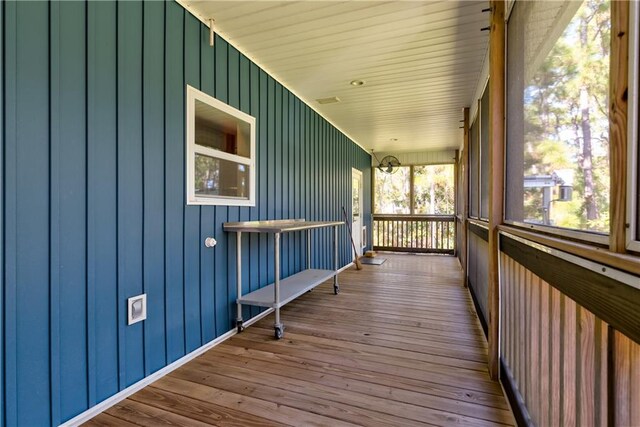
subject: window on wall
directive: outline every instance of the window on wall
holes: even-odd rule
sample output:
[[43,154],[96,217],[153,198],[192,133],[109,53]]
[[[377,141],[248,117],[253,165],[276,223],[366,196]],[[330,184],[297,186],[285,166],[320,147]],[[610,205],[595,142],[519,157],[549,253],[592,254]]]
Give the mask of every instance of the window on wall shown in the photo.
[[186,114],[187,126],[187,180],[187,204],[255,206],[255,118],[248,115],[192,87],[187,86],[187,110]]
[[392,175],[374,168],[375,213],[380,214],[450,215],[454,215],[455,205],[455,181],[453,164],[442,164],[438,165],[412,166],[400,166]]
[[473,218],[479,218],[479,204],[480,200],[479,193],[479,171],[480,167],[479,162],[480,151],[479,148],[478,121],[476,116],[469,129],[470,136],[469,137],[469,216]]
[[509,116],[507,127],[507,169],[506,220],[537,226],[548,226],[602,233],[609,230],[609,132],[608,109],[610,33],[610,9],[608,1],[588,0],[581,2],[531,2],[519,1],[514,4],[507,27],[507,109]]

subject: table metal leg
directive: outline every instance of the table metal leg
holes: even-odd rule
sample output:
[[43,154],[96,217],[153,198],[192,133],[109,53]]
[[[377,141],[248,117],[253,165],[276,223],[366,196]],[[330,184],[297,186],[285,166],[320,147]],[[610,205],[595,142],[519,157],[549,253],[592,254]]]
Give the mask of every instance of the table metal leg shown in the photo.
[[242,312],[242,304],[240,303],[240,299],[242,295],[242,258],[241,245],[242,233],[237,231],[236,236],[236,258],[237,280],[237,302],[236,306],[237,311],[236,322],[237,332],[239,333],[244,330]]
[[311,269],[311,229],[308,229],[307,232],[307,269]]
[[338,228],[334,225],[334,236],[333,240],[334,246],[334,271],[335,273],[333,279],[334,294],[338,294],[340,290],[338,280]]
[[279,305],[280,299],[280,233],[274,233],[274,241],[275,245],[274,249],[275,255],[275,260],[274,271],[275,273],[274,290],[275,318],[274,331],[275,329],[275,337],[280,340],[284,335],[284,326],[280,320],[280,309]]

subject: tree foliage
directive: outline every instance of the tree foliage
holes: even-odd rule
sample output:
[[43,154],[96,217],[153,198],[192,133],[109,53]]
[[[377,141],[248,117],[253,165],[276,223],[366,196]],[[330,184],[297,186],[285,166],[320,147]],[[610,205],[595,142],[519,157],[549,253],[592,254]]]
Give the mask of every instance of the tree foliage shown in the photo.
[[[609,3],[605,1],[587,0],[580,6],[575,15],[544,60],[526,83],[524,97],[524,123],[525,176],[536,175],[548,175],[560,171],[569,171],[573,178],[573,200],[569,202],[551,202],[550,217],[553,224],[564,227],[607,232],[609,205],[608,105],[610,26]],[[526,189],[524,201],[525,220],[541,223],[543,216],[542,189]]]
[[[410,198],[411,194],[411,166],[400,166],[391,174],[375,169],[375,181],[374,185],[375,197],[375,207],[374,212],[380,214],[401,214],[434,215],[452,215],[454,211],[455,198],[454,179],[454,164],[448,164],[437,165],[413,166],[413,203]],[[413,212],[410,210],[413,204]]]

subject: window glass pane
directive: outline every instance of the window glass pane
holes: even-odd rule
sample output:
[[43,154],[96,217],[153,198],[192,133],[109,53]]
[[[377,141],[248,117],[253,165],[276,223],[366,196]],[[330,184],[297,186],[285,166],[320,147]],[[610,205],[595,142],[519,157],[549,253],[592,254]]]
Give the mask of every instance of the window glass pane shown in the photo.
[[454,164],[441,165],[414,166],[414,213],[421,215],[452,215],[454,212]]
[[410,167],[396,167],[392,174],[387,173],[375,168],[375,213],[382,214],[410,214]]
[[249,199],[249,166],[221,159],[211,157],[199,154],[195,154],[195,195],[198,197],[227,197]]
[[516,2],[508,24],[507,86],[507,196],[506,211],[507,219],[589,231],[607,232],[609,227],[608,86],[609,74],[610,23],[609,2],[590,0],[582,2]]
[[478,185],[479,177],[479,154],[478,129],[477,120],[474,120],[470,128],[469,153],[469,160],[470,164],[469,169],[469,217],[479,218],[479,189]]
[[481,199],[480,206],[480,217],[483,218],[488,219],[489,211],[489,96],[488,85],[481,99],[480,106],[480,195]]
[[353,217],[360,217],[360,178],[352,177],[352,213]]
[[251,128],[249,123],[240,121],[234,117],[203,102],[195,99],[195,143],[198,145],[245,157],[250,157],[250,136]]

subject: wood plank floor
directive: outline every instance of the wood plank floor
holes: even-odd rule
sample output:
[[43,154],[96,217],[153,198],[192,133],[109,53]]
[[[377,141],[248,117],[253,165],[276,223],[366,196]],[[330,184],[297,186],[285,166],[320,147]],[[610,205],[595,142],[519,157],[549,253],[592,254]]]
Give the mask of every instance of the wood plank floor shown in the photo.
[[273,314],[92,419],[88,426],[141,425],[219,425],[252,426],[279,425],[302,426],[322,425],[327,426],[360,425],[375,426],[452,425],[513,425],[513,418],[498,383],[490,381],[486,368],[486,345],[468,293],[462,286],[462,272],[454,257],[380,254],[388,260],[381,266],[365,265],[363,271],[349,270],[340,275],[341,293],[334,297],[331,284],[326,283],[289,304],[281,311],[286,330],[283,340],[273,339]]

